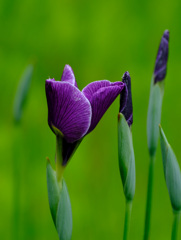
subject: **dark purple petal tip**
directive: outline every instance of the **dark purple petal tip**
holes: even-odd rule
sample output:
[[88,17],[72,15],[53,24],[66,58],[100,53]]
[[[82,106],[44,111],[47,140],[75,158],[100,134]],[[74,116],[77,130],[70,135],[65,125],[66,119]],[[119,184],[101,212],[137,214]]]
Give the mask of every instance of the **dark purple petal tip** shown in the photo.
[[131,126],[133,122],[133,111],[132,102],[131,85],[131,78],[129,72],[125,72],[122,78],[122,81],[125,85],[125,90],[121,93],[120,98],[120,107],[119,112],[121,112],[124,116],[129,126]]
[[169,37],[169,31],[167,30],[166,29],[162,37],[158,51],[155,65],[154,74],[154,84],[155,84],[160,81],[161,81],[165,78],[166,74],[167,67],[168,53],[169,43],[168,45]]
[[165,30],[163,35],[165,39],[166,38],[168,42],[169,40],[169,30]]

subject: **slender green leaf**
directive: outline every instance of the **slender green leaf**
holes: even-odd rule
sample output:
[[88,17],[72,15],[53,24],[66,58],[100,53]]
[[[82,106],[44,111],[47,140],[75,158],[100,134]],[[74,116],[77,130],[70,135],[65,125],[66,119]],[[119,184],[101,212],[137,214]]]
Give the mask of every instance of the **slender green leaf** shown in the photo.
[[63,179],[63,183],[61,195],[59,202],[57,211],[57,215],[56,224],[59,237],[60,240],[70,240],[72,235],[72,216],[71,205],[67,188],[65,181]]
[[61,187],[59,185],[57,181],[56,173],[52,168],[50,163],[48,160],[47,165],[47,179],[48,195],[50,208],[51,214],[55,225],[56,227],[56,218],[58,205],[60,198],[61,191]]
[[175,155],[170,145],[167,140],[165,135],[161,127],[160,128],[160,139],[162,154],[163,166],[164,170],[164,174],[168,190],[172,206],[175,211],[179,211],[181,208],[181,175],[180,168]]

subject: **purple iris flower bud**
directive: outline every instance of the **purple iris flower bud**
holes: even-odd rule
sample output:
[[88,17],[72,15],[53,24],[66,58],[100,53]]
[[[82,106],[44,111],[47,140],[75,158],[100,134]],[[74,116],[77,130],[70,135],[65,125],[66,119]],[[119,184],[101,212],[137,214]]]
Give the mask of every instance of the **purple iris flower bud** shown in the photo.
[[158,51],[158,52],[155,65],[154,74],[154,84],[158,83],[157,82],[161,81],[165,78],[166,74],[167,67],[168,53],[168,47],[169,35],[169,31],[167,30],[166,29],[162,37]]
[[123,114],[129,126],[131,126],[133,122],[133,111],[132,102],[131,85],[131,78],[129,72],[127,72],[129,71],[125,72],[122,78],[122,82],[125,84],[125,88],[122,92],[120,96],[120,107],[119,112]]
[[116,82],[112,83],[106,80],[96,81],[89,84],[81,91],[78,89],[74,74],[70,66],[66,65],[63,72],[62,76],[61,81],[56,81],[53,79],[47,79],[45,84],[47,101],[48,105],[48,123],[53,132],[57,135],[63,135],[63,165],[65,165],[69,159],[75,149],[80,142],[83,137],[94,129],[102,117],[109,107],[120,93],[121,93],[125,86],[124,82]]

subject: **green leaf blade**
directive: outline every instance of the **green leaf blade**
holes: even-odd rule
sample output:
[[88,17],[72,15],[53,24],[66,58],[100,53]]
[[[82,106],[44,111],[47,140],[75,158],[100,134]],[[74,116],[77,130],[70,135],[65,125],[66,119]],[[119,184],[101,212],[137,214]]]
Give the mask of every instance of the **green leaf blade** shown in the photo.
[[56,173],[52,168],[50,163],[48,160],[47,167],[47,180],[48,196],[50,209],[51,213],[55,226],[56,226],[56,220],[58,204],[60,199],[61,190],[58,184],[57,180]]
[[72,235],[72,214],[71,205],[67,188],[64,178],[59,183],[57,180],[56,172],[52,169],[51,165],[48,160],[47,167],[47,178],[48,196],[50,209],[53,220],[60,240],[70,240]]
[[63,186],[60,199],[59,202],[57,212],[57,217],[56,222],[57,230],[59,237],[60,240],[70,240],[72,235],[72,214],[71,205],[67,188],[65,181],[63,179]]
[[160,128],[160,139],[162,154],[163,166],[164,170],[164,174],[167,187],[169,193],[170,199],[172,206],[173,210],[178,211],[180,211],[181,209],[181,174],[179,165],[175,155],[169,143],[168,142],[166,137],[161,127]]

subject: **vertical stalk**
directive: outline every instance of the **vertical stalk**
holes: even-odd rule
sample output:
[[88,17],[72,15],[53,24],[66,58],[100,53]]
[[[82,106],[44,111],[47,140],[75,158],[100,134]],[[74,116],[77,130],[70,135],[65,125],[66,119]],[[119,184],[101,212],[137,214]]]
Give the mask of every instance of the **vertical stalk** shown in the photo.
[[174,216],[172,230],[172,235],[171,240],[177,240],[178,235],[178,231],[180,216],[180,212],[174,212]]
[[21,183],[21,157],[19,145],[21,145],[20,138],[20,129],[19,124],[14,126],[13,145],[13,154],[12,158],[13,174],[13,210],[12,215],[13,213],[12,220],[12,239],[16,240],[19,239],[20,239],[20,212],[21,208],[20,203],[20,197],[21,189],[20,191]]
[[144,239],[144,240],[148,240],[149,239],[150,229],[151,212],[152,200],[153,185],[154,169],[154,156],[151,156],[150,159],[149,170],[148,181],[147,198],[146,209],[145,222]]
[[128,238],[130,223],[131,216],[132,204],[132,199],[131,201],[127,200],[126,203],[125,216],[124,231],[123,236],[123,240],[127,240]]

